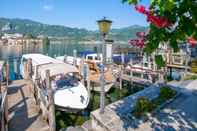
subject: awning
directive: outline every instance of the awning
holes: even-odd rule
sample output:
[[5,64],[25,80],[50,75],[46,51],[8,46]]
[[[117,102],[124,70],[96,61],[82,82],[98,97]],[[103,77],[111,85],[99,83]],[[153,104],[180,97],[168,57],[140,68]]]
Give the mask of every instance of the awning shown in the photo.
[[38,68],[38,72],[41,77],[41,79],[45,79],[46,77],[46,70],[50,70],[50,77],[55,76],[61,74],[73,73],[77,73],[79,72],[77,68],[74,66],[68,64],[62,63],[54,63],[52,64],[48,64],[39,66]]

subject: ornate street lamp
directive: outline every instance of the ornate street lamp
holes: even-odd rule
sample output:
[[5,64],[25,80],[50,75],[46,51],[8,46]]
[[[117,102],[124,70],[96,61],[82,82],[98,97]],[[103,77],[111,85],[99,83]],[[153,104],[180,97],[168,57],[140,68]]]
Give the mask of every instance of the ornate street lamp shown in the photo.
[[103,19],[97,21],[99,28],[99,30],[103,36],[107,35],[110,29],[112,22],[111,20],[107,20],[105,16]]
[[105,83],[104,74],[104,67],[106,59],[105,58],[105,42],[106,36],[108,33],[110,29],[112,22],[112,21],[106,19],[106,17],[105,17],[102,19],[97,21],[99,28],[100,34],[101,32],[103,42],[102,47],[102,59],[101,74],[101,79],[100,77],[101,83],[100,99],[100,113],[102,114],[104,113],[105,103],[105,91],[104,87]]

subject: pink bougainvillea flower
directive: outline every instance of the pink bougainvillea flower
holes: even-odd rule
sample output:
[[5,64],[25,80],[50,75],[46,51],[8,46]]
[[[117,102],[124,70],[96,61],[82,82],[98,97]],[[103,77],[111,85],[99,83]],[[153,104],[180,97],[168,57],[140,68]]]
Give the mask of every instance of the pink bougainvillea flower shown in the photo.
[[136,35],[137,36],[140,38],[144,38],[145,36],[145,32],[137,32]]
[[164,28],[170,26],[171,24],[168,20],[167,18],[163,17],[156,16],[152,15],[148,15],[147,17],[147,21],[149,21],[154,24],[157,28]]
[[145,6],[141,5],[135,5],[136,12],[137,10],[138,12],[143,14],[147,17],[147,21],[153,24],[158,28],[163,28],[171,26],[172,24],[167,18],[158,16],[155,16],[153,11],[151,10],[146,10]]
[[140,47],[138,48],[143,48],[144,46],[144,40],[142,39],[131,39],[130,41],[129,39],[129,44],[131,44],[133,46]]
[[189,37],[187,40],[188,43],[192,45],[192,47],[196,47],[195,46],[197,43],[197,39],[196,41],[193,37]]

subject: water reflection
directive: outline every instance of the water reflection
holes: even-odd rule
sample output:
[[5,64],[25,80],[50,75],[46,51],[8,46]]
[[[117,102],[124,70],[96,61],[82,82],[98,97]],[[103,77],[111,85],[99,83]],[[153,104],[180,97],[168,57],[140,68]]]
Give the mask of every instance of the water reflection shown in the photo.
[[[101,44],[84,44],[80,43],[80,45],[78,41],[51,41],[50,44],[38,43],[32,42],[24,43],[20,45],[0,45],[0,60],[8,60],[10,64],[10,68],[11,80],[16,79],[14,72],[14,70],[19,70],[20,57],[24,54],[31,53],[40,53],[51,56],[52,57],[56,56],[69,55],[73,56],[73,50],[76,49],[78,53],[79,52],[86,50],[98,52],[101,52]],[[119,47],[119,46],[124,47],[129,46],[124,44],[123,45],[115,44],[115,45]],[[17,63],[17,65],[12,65],[15,63]],[[17,69],[14,69],[14,67],[17,67]]]
[[[34,53],[41,53],[46,54],[50,56],[54,56],[54,55],[58,56],[66,54],[68,55],[72,55],[73,54],[73,50],[75,49],[79,52],[83,50],[95,50],[95,46],[96,47],[99,45],[84,44],[79,44],[78,42],[72,41],[65,41],[63,42],[51,42],[51,44],[44,44],[38,43],[40,44],[32,43],[25,43],[22,45],[4,45],[0,46],[0,59],[4,59],[20,57],[23,55],[21,54]],[[100,49],[100,46],[99,47]]]
[[[75,49],[79,52],[83,51],[84,50],[89,50],[94,51],[95,49],[95,47],[101,48],[101,46],[100,45],[84,44],[79,44],[78,42],[74,41],[63,41],[59,42],[54,41],[49,44],[39,43],[25,43],[21,45],[0,45],[0,60],[8,60],[10,65],[10,79],[13,80],[18,79],[19,70],[20,58],[23,54],[32,53],[40,53],[51,56],[51,57],[63,55],[67,54],[68,55],[73,55],[73,50]],[[18,71],[17,72],[17,73],[14,72]],[[14,64],[15,62],[15,66]],[[16,68],[18,69],[15,69]]]
[[29,44],[17,45],[4,45],[0,46],[0,59],[4,59],[5,60],[9,58],[17,58],[21,56],[23,55],[21,54],[32,53],[42,53],[43,49],[43,44],[27,43]]

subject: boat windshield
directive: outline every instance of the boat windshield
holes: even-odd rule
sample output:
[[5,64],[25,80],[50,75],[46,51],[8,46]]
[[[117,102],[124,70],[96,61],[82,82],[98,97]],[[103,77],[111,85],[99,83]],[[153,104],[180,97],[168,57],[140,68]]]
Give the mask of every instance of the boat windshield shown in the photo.
[[61,75],[57,76],[55,81],[57,89],[68,88],[74,87],[78,86],[79,82],[79,79],[76,74],[72,73],[69,73],[65,75]]

